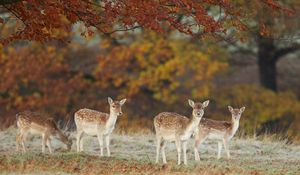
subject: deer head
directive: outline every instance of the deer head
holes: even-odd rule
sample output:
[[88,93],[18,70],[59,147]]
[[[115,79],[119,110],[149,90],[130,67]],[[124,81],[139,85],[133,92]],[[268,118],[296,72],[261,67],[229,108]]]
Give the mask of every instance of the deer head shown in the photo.
[[208,105],[209,104],[209,100],[205,101],[206,102],[200,103],[201,102],[196,103],[192,100],[189,99],[188,101],[190,106],[193,108],[193,112],[192,113],[194,117],[198,117],[201,118],[204,114],[204,107],[205,109]]
[[122,105],[126,102],[126,99],[122,99],[121,101],[113,101],[111,97],[108,97],[108,102],[110,106],[110,113],[117,114],[115,115],[120,116],[124,113],[122,113],[122,108],[121,110]]
[[229,106],[228,107],[228,108],[231,114],[233,119],[235,120],[239,120],[241,116],[242,112],[243,113],[245,109],[245,107],[243,107],[239,109],[238,108],[234,109],[233,107]]

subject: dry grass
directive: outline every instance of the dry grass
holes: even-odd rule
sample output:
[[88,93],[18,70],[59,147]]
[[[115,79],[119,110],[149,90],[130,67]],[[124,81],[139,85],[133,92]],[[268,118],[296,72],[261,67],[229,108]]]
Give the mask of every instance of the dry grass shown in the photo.
[[15,152],[15,142],[14,142],[16,131],[14,128],[10,128],[0,133],[0,170],[1,174],[71,174],[75,173],[78,174],[300,174],[300,145],[288,144],[284,140],[280,141],[274,141],[272,137],[256,138],[252,138],[234,139],[230,144],[232,156],[230,160],[226,160],[224,151],[223,158],[219,160],[216,159],[217,145],[215,142],[206,141],[200,148],[200,155],[202,159],[200,163],[197,163],[193,160],[194,156],[192,150],[193,141],[189,141],[188,162],[188,166],[181,165],[181,166],[176,165],[176,151],[175,146],[172,142],[167,145],[167,155],[168,165],[154,164],[155,150],[155,144],[154,135],[141,135],[137,134],[133,135],[113,135],[111,149],[112,153],[112,157],[99,157],[99,145],[96,138],[86,136],[84,145],[85,153],[77,154],[75,151],[75,145],[74,143],[71,152],[65,152],[61,143],[54,139],[53,144],[56,149],[54,155],[45,154],[41,154],[41,137],[28,137],[27,147],[31,150],[25,154]]

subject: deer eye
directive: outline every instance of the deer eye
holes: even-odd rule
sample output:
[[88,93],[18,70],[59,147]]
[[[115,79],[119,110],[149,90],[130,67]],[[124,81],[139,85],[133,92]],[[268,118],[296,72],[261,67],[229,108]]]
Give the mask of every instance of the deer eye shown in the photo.
[[115,108],[117,106],[114,105],[111,107]]

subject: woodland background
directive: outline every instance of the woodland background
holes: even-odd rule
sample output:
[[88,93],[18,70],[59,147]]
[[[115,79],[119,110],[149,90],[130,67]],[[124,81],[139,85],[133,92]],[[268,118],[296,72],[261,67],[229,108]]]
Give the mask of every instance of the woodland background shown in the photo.
[[[41,111],[51,114],[58,121],[62,123],[68,123],[68,127],[74,127],[72,123],[74,113],[81,108],[89,108],[108,112],[107,96],[115,99],[128,98],[123,108],[124,116],[120,117],[116,127],[125,132],[152,131],[152,118],[161,111],[173,111],[190,116],[191,110],[187,102],[189,98],[198,101],[211,100],[204,117],[222,120],[230,120],[230,114],[226,106],[240,107],[245,106],[246,110],[242,116],[240,132],[246,134],[278,134],[299,139],[300,119],[300,59],[299,44],[300,40],[299,1],[295,0],[289,0],[282,4],[294,11],[293,15],[275,15],[271,12],[279,9],[273,7],[268,14],[265,6],[254,2],[249,4],[245,1],[235,1],[240,9],[248,15],[243,21],[250,29],[245,30],[246,26],[234,23],[238,31],[231,30],[232,37],[225,37],[213,35],[201,35],[201,39],[195,38],[183,30],[167,29],[162,32],[155,24],[149,26],[146,22],[144,27],[138,27],[133,31],[121,31],[108,33],[87,26],[89,19],[77,20],[69,17],[57,22],[62,23],[71,21],[72,27],[67,30],[63,26],[50,32],[51,36],[42,36],[43,32],[47,27],[39,31],[33,20],[24,19],[17,15],[12,15],[13,9],[22,7],[1,3],[0,18],[0,34],[2,42],[0,46],[0,128],[4,129],[14,124],[15,113],[26,110]],[[30,35],[29,29],[18,35],[18,31],[27,22],[34,27],[32,31],[37,35]],[[219,9],[210,8],[209,12],[218,14]],[[40,21],[39,17],[35,16],[35,20]],[[47,10],[41,12],[48,14]]]

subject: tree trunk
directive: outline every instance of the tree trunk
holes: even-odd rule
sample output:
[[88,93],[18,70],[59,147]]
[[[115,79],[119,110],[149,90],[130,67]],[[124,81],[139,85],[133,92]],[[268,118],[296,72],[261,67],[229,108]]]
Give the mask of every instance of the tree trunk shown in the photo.
[[277,77],[276,62],[278,61],[274,61],[264,58],[266,57],[260,56],[259,55],[258,60],[259,71],[260,81],[261,85],[266,88],[275,91],[277,91]]
[[276,58],[274,54],[276,50],[276,48],[274,44],[274,40],[271,38],[265,38],[261,36],[259,36],[257,41],[258,43],[258,62],[259,70],[260,82],[262,86],[268,89],[275,91],[277,91],[277,73],[276,64],[278,59]]

